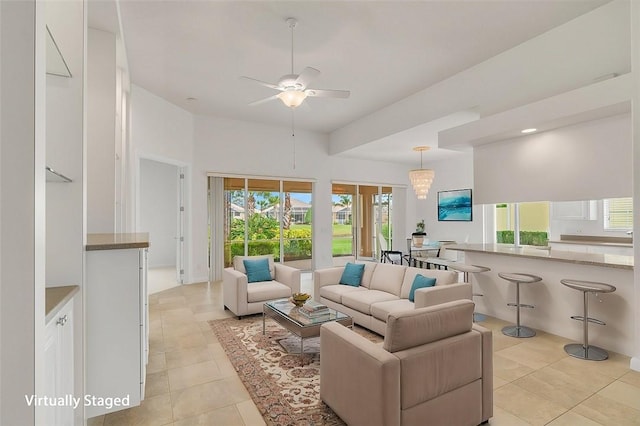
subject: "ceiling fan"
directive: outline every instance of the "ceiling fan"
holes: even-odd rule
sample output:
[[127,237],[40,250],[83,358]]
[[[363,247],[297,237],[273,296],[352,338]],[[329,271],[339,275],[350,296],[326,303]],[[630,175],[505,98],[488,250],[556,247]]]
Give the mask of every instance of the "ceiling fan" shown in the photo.
[[255,82],[262,85],[279,91],[280,93],[271,96],[251,103],[250,105],[257,105],[275,99],[279,99],[287,106],[291,108],[297,108],[308,97],[343,98],[348,98],[351,92],[344,90],[312,89],[308,87],[309,83],[319,75],[320,71],[311,67],[307,67],[299,74],[294,74],[293,59],[293,30],[297,24],[296,18],[288,18],[286,21],[291,31],[291,74],[284,75],[279,80],[277,84],[270,83],[249,77],[243,76],[242,78]]

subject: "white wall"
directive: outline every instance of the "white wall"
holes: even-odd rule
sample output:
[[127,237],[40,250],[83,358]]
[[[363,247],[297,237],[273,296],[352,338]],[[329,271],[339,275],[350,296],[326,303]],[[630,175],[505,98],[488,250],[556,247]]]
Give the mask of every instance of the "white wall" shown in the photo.
[[506,202],[584,200],[632,196],[632,163],[631,122],[629,113],[573,125],[550,131],[477,147],[474,152],[474,175],[477,202],[487,204]]
[[[295,142],[296,150],[295,169],[293,155],[293,141],[290,128],[273,126],[221,118],[198,116],[195,122],[194,167],[192,189],[193,216],[192,267],[194,280],[205,280],[207,276],[207,172],[295,178],[306,178],[315,179],[315,205],[328,207],[324,209],[314,209],[314,259],[316,268],[332,266],[331,245],[332,233],[331,202],[331,180],[367,183],[381,183],[404,186],[408,184],[408,166],[404,165],[351,159],[328,155],[328,139],[326,135],[296,130]],[[401,212],[403,206],[396,206]]]
[[116,39],[114,34],[96,29],[88,28],[87,65],[87,159],[86,163],[87,177],[87,233],[108,233],[115,232],[115,187],[116,183],[115,168],[116,92]]
[[149,267],[176,267],[176,244],[178,216],[178,168],[173,165],[145,159],[141,159],[140,164],[140,229],[149,232],[150,243],[148,259]]
[[134,177],[130,183],[130,205],[134,206],[132,215],[135,219],[135,231],[143,232],[147,231],[141,223],[140,208],[140,187],[141,179],[139,167],[142,160],[148,159],[185,168],[185,255],[186,262],[184,282],[194,282],[190,277],[190,255],[192,235],[191,226],[191,199],[190,194],[193,151],[194,119],[192,114],[174,105],[138,86],[132,84],[130,106],[131,115],[130,132],[130,157],[132,158],[130,176]]
[[[453,240],[461,243],[467,241],[471,243],[482,243],[483,236],[482,232],[483,212],[482,206],[475,204],[473,170],[473,155],[470,151],[446,160],[426,163],[424,167],[434,169],[435,175],[433,183],[426,200],[415,200],[416,206],[416,216],[407,224],[411,232],[415,230],[415,224],[424,218],[427,235],[430,240]],[[439,222],[437,215],[437,197],[438,191],[465,189],[472,188],[473,216],[473,222]]]

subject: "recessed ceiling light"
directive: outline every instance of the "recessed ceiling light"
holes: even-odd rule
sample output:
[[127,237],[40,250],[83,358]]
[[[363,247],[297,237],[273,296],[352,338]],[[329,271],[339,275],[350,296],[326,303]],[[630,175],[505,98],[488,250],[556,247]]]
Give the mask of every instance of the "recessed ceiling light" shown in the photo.
[[194,97],[187,97],[186,100],[190,102],[196,101],[198,99]]
[[535,132],[538,130],[535,128],[528,128],[523,130],[522,129],[521,133],[526,134]]

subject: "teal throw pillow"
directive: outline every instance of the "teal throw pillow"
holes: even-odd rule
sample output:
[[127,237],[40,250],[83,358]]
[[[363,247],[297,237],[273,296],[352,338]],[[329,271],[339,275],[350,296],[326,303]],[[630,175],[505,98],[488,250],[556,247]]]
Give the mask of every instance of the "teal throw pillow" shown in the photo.
[[437,279],[423,276],[424,275],[417,274],[414,279],[412,285],[410,292],[408,297],[409,301],[414,302],[414,297],[416,289],[422,288],[431,287],[435,285]]
[[364,271],[365,264],[361,264],[347,263],[344,270],[339,283],[341,284],[353,286],[358,287],[360,285]]
[[260,259],[248,259],[242,260],[247,273],[247,277],[248,283],[267,281],[272,281],[271,274],[269,268],[269,262],[267,258]]

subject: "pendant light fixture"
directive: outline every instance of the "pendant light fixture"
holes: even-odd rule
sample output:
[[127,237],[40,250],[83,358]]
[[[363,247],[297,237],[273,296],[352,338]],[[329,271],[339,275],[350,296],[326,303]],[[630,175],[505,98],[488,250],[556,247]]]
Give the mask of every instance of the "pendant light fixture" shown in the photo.
[[411,170],[409,172],[409,177],[413,188],[418,199],[426,199],[427,194],[433,181],[435,173],[432,169],[423,169],[422,157],[422,153],[430,149],[428,146],[418,146],[413,148],[414,151],[420,151],[420,168]]

